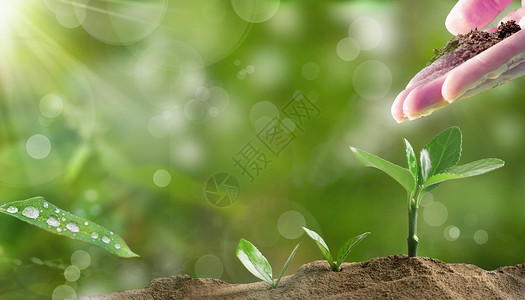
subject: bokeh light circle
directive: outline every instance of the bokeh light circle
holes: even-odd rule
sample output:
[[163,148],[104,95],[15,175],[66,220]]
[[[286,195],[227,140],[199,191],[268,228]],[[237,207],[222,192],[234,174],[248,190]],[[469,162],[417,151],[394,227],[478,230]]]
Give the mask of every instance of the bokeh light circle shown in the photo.
[[302,227],[306,226],[306,221],[303,215],[296,211],[287,211],[279,216],[277,225],[279,233],[284,237],[288,239],[296,239],[300,237],[304,232]]
[[473,239],[474,237],[474,240],[477,244],[482,245],[486,243],[488,241],[489,237],[488,232],[484,230],[477,230],[474,234]]
[[423,209],[423,217],[425,221],[428,225],[436,227],[439,226],[443,225],[446,221],[448,217],[448,210],[445,205],[440,202],[435,201]]
[[87,268],[91,263],[91,257],[89,253],[87,251],[83,250],[77,250],[72,254],[71,259],[71,264],[79,268],[77,269],[83,270]]
[[153,175],[153,181],[156,186],[161,187],[165,187],[169,185],[171,181],[171,175],[167,170],[163,169],[158,169]]
[[450,225],[446,227],[443,232],[445,239],[449,241],[454,241],[458,239],[461,233],[460,229],[458,227],[451,225]]
[[57,117],[62,113],[64,106],[63,100],[58,95],[52,94],[48,94],[41,98],[39,105],[39,108],[42,115],[48,118],[55,118]]
[[52,300],[56,300],[73,299],[77,297],[76,291],[70,286],[68,285],[60,285],[54,289],[52,293]]
[[349,36],[355,39],[359,44],[361,50],[369,50],[373,49],[377,47],[381,41],[383,36],[383,30],[381,24],[374,18],[366,16],[362,16],[354,20],[349,28]]
[[110,44],[130,44],[143,39],[151,34],[162,22],[167,6],[167,0],[149,0],[147,1],[90,1],[88,4],[89,8],[85,8],[85,18],[82,23],[83,28],[91,35],[102,42]]
[[80,269],[77,266],[73,265],[69,265],[64,271],[64,276],[67,281],[72,282],[76,282],[80,277],[81,273]]
[[37,134],[32,136],[27,140],[26,145],[26,150],[29,156],[35,159],[43,159],[47,157],[51,151],[51,143],[49,139],[44,135],[41,134]]
[[242,19],[248,22],[255,23],[261,23],[267,21],[273,17],[277,12],[279,8],[280,4],[280,0],[232,0],[232,6],[236,14]]
[[252,106],[250,113],[250,119],[253,125],[256,126],[260,118],[264,118],[263,121],[263,126],[267,124],[271,119],[275,118],[279,118],[280,113],[278,108],[272,103],[268,101],[261,101]]
[[358,56],[360,52],[359,43],[355,40],[351,38],[343,38],[338,42],[336,50],[339,57],[341,59],[345,61],[351,61],[355,60]]
[[391,87],[392,81],[392,74],[388,66],[386,66],[383,62],[375,60],[370,60],[362,63],[354,70],[353,77],[353,86],[360,96],[367,99],[376,100],[386,96]]

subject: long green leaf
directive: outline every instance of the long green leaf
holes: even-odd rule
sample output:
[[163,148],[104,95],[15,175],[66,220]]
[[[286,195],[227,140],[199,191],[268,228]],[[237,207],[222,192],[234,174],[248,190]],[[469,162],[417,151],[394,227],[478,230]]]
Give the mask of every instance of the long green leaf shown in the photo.
[[314,240],[321,251],[326,260],[329,262],[330,266],[333,271],[336,271],[336,266],[331,255],[328,247],[322,238],[315,231],[302,227],[309,236]]
[[336,266],[338,271],[340,271],[341,264],[343,263],[348,255],[355,246],[368,235],[370,234],[370,232],[366,232],[362,234],[354,237],[350,239],[343,245],[339,251],[337,260],[337,264]]
[[460,129],[457,127],[450,127],[438,135],[427,144],[423,148],[420,153],[421,177],[422,175],[420,184],[427,181],[430,177],[456,165],[459,161],[461,154],[462,135]]
[[300,242],[294,249],[290,255],[283,268],[280,274],[275,283],[274,287],[277,287],[282,277],[289,266],[294,257],[297,250],[300,245]]
[[499,159],[493,158],[486,158],[488,159],[483,159],[466,164],[465,165],[457,166],[448,169],[443,173],[437,174],[431,177],[426,181],[424,183],[424,188],[447,180],[457,179],[475,176],[487,173],[496,169],[500,168],[504,166],[504,161]]
[[107,229],[86,219],[74,215],[59,208],[41,197],[35,197],[30,199],[6,203],[0,206],[0,212],[14,217],[52,233],[93,244],[101,247],[113,254],[118,256],[127,258],[132,257],[138,257],[138,255],[131,251],[123,239]]
[[349,147],[359,162],[366,166],[378,168],[393,178],[405,188],[409,194],[412,194],[416,186],[416,182],[412,173],[407,169],[401,167],[374,155],[353,147]]
[[242,263],[253,275],[269,284],[273,287],[275,286],[272,277],[272,269],[270,265],[267,260],[255,246],[251,243],[245,239],[241,239],[237,248],[236,254],[239,259]]

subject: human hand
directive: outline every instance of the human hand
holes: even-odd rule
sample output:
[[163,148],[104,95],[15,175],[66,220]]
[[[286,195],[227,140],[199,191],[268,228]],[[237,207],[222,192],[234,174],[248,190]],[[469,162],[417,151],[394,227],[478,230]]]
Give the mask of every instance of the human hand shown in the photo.
[[[435,110],[462,98],[466,98],[497,86],[521,76],[525,74],[525,30],[521,30],[458,66],[445,68],[437,62],[417,73],[404,90],[396,98],[392,107],[392,115],[397,122],[416,119],[422,116],[428,115]],[[484,28],[513,0],[459,0],[448,16],[446,22],[447,29],[454,34],[464,33],[473,28]],[[525,7],[523,7],[505,16],[501,21],[516,20],[521,27],[525,29]],[[486,32],[493,32],[497,28],[488,28]],[[440,59],[445,61],[447,53]],[[525,0],[522,0],[522,7],[525,5]]]

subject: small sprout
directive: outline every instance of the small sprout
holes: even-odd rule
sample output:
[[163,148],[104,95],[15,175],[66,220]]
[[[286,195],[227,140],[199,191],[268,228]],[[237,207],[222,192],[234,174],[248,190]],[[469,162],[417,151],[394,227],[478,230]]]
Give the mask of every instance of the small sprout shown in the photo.
[[[0,212],[14,217],[45,230],[56,234],[99,246],[111,253],[118,256],[127,258],[132,257],[137,257],[138,255],[131,251],[123,239],[119,235],[114,235],[104,227],[60,209],[54,205],[46,201],[41,197],[35,197],[26,200],[11,202],[0,205]],[[102,236],[101,240],[98,236]]]
[[494,158],[481,159],[461,166],[457,166],[461,156],[462,134],[458,127],[450,127],[438,135],[422,148],[418,165],[415,153],[409,142],[405,138],[406,154],[408,168],[401,167],[376,156],[350,146],[353,153],[360,163],[366,166],[378,168],[389,175],[404,187],[407,192],[408,200],[409,234],[407,239],[408,255],[412,257],[417,255],[418,240],[417,233],[417,212],[423,195],[439,186],[444,181],[469,177],[484,174],[504,166],[504,161]]
[[302,227],[309,236],[314,240],[321,251],[323,255],[328,262],[330,266],[332,271],[337,272],[341,271],[341,266],[352,249],[363,239],[371,232],[366,232],[360,235],[354,237],[348,240],[339,250],[336,263],[334,262],[328,247],[324,241],[319,234],[312,230]]
[[237,248],[236,254],[239,259],[242,263],[247,269],[249,271],[258,278],[270,284],[272,288],[276,288],[285,272],[289,266],[300,244],[300,243],[296,246],[290,255],[283,268],[279,276],[275,282],[274,282],[272,273],[272,269],[270,265],[267,260],[255,246],[251,243],[245,239],[241,239]]

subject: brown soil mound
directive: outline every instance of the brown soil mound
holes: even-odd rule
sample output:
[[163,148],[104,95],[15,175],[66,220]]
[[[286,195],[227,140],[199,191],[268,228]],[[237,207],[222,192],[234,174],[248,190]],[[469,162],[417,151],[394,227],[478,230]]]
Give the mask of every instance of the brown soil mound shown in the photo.
[[431,63],[444,54],[452,51],[453,55],[451,55],[449,59],[451,64],[458,65],[482,52],[506,38],[517,32],[522,28],[513,20],[503,23],[503,22],[498,26],[497,31],[492,33],[476,30],[478,29],[471,30],[466,34],[460,34],[452,38],[445,46],[438,50],[434,50],[436,56],[429,62]]
[[366,262],[356,263],[344,263],[341,272],[331,272],[327,261],[317,261],[304,265],[293,275],[284,277],[276,289],[271,289],[267,283],[261,282],[246,284],[229,284],[217,279],[193,279],[186,275],[155,279],[147,288],[99,296],[83,297],[84,300],[119,299],[434,299],[525,299],[525,264],[509,267],[503,267],[493,271],[486,271],[473,265],[463,264],[447,264],[435,259],[420,257],[410,258],[404,254],[394,256],[375,258]]

